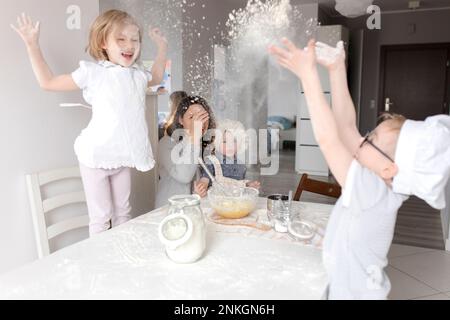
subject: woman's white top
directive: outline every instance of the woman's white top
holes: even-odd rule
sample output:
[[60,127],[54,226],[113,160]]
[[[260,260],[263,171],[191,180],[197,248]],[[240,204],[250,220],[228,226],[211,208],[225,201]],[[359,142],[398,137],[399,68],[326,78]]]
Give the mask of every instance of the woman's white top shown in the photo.
[[145,102],[147,85],[153,76],[135,63],[129,68],[117,65],[109,61],[101,61],[97,63],[81,61],[78,69],[72,73],[72,77],[77,86],[83,90],[83,96],[86,102],[92,106],[92,117],[90,122],[77,138],[74,145],[75,152],[80,163],[91,168],[113,169],[121,167],[134,167],[140,171],[147,171],[153,168],[155,163],[150,142],[148,138],[148,130],[145,115]]

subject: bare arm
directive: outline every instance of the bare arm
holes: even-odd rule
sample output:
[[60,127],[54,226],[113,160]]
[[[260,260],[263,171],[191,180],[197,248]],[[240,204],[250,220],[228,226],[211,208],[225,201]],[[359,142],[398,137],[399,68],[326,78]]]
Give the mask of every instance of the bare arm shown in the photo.
[[34,72],[39,84],[42,89],[50,91],[70,91],[79,89],[72,78],[71,74],[66,74],[62,75],[54,76],[47,64],[43,56],[39,46],[29,46],[27,48],[30,61]]
[[326,100],[321,87],[319,75],[316,68],[309,76],[302,79],[302,82],[305,93],[306,99],[309,109],[314,134],[318,143],[333,174],[341,186],[344,187],[345,182],[348,170],[353,159],[352,155],[343,142],[340,137],[337,123],[333,114]]
[[52,91],[70,91],[79,89],[73,80],[71,75],[69,74],[54,76],[44,58],[39,45],[39,21],[34,26],[30,17],[23,14],[18,19],[18,27],[11,25],[12,28],[18,33],[25,43],[33,71],[39,84],[42,89]]
[[343,142],[351,153],[354,153],[357,149],[361,140],[361,136],[357,128],[355,108],[347,84],[347,77],[345,61],[345,52],[343,43],[341,40],[335,48],[329,46],[321,43],[316,43],[317,61],[328,69],[329,73],[331,87],[332,101],[332,110],[338,126],[339,134]]
[[342,187],[344,186],[348,170],[353,159],[352,155],[347,149],[339,137],[336,121],[323,93],[317,68],[315,63],[314,42],[311,40],[306,51],[297,48],[288,40],[284,38],[283,42],[286,46],[287,50],[276,47],[270,47],[271,53],[275,55],[279,64],[295,73],[301,79],[311,119],[314,135],[334,176]]
[[207,196],[208,187],[209,183],[209,179],[207,178],[202,178],[199,180],[194,182],[194,193],[199,195],[199,196],[203,198]]
[[167,57],[167,41],[165,37],[161,33],[159,29],[152,29],[148,32],[150,37],[157,46],[158,50],[156,58],[151,70],[152,76],[152,80],[148,82],[148,87],[157,85],[161,83],[163,79],[166,65]]

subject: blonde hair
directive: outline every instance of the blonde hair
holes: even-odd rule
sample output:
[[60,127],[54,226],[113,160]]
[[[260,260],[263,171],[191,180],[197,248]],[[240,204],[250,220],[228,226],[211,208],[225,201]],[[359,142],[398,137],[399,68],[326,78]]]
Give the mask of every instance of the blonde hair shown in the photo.
[[386,145],[386,152],[393,158],[395,158],[396,149],[399,136],[403,125],[407,119],[403,116],[398,114],[385,112],[379,116],[378,121],[378,125],[382,123],[386,123],[387,132],[391,134],[390,143]]
[[106,50],[102,48],[105,45],[107,38],[117,25],[123,24],[127,24],[136,25],[139,29],[139,41],[142,42],[142,35],[140,30],[139,25],[133,17],[127,13],[123,11],[117,10],[110,10],[105,12],[96,18],[91,27],[89,35],[89,43],[86,50],[92,57],[98,61],[101,60],[109,60]]
[[406,119],[403,115],[392,113],[384,112],[379,116],[378,120],[378,124],[385,122],[389,123],[388,127],[393,131],[398,131],[399,133]]
[[234,120],[229,119],[225,119],[218,122],[216,130],[219,130],[221,135],[222,135],[222,139],[215,139],[215,145],[217,149],[223,141],[223,137],[225,136],[226,132],[230,132],[236,140],[237,144],[237,148],[238,152],[246,150],[248,147],[248,137],[244,126],[241,122]]

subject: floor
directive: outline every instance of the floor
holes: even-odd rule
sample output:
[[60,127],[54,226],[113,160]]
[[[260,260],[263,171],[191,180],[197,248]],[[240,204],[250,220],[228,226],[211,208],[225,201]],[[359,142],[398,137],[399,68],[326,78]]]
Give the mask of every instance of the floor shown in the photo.
[[395,231],[394,239],[394,243],[445,250],[444,238],[441,221],[440,211],[432,208],[423,201],[415,197],[412,197],[404,202],[398,213]]
[[433,249],[393,244],[388,255],[389,261],[389,266],[385,269],[391,282],[392,288],[388,299],[399,300],[413,299],[422,300],[450,300],[450,252]]
[[[430,208],[417,198],[412,198],[399,210],[393,244],[388,255],[390,265],[385,269],[391,282],[392,287],[389,298],[395,300],[418,299],[427,300],[450,300],[450,252],[445,251],[439,212]],[[299,180],[299,175],[295,173],[295,151],[283,150],[280,154],[280,168],[278,174],[273,176],[260,176],[258,167],[249,168],[247,175],[249,179],[260,179],[262,186],[260,195],[265,196],[275,193],[287,194],[291,189],[294,193]],[[333,204],[336,200],[305,192],[300,200],[323,203]],[[327,177],[314,177],[315,179],[328,180],[333,180]]]

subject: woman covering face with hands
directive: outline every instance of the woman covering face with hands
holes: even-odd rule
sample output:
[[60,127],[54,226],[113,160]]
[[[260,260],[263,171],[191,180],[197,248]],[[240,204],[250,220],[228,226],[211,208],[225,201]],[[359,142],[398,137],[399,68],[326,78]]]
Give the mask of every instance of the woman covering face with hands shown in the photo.
[[196,159],[202,155],[203,151],[207,144],[202,142],[202,138],[206,134],[207,130],[216,128],[213,114],[206,100],[198,96],[188,96],[181,101],[178,106],[172,121],[167,126],[166,135],[160,140],[158,149],[159,153],[158,161],[159,167],[159,177],[160,177],[156,199],[156,207],[160,207],[168,203],[168,200],[171,196],[179,194],[192,194],[191,185],[197,171],[198,167]]
[[[179,122],[181,126],[185,129],[186,133],[191,141],[192,142],[198,141],[203,135],[209,127],[209,122],[210,116],[209,112],[205,110],[201,104],[194,104],[190,105],[182,117],[179,118]],[[196,129],[198,129],[199,132],[196,132]]]

